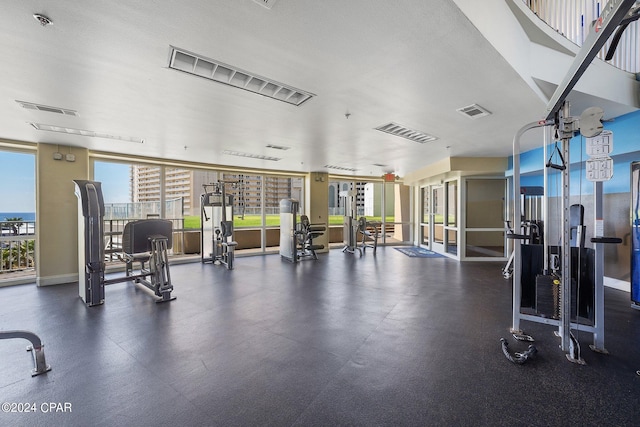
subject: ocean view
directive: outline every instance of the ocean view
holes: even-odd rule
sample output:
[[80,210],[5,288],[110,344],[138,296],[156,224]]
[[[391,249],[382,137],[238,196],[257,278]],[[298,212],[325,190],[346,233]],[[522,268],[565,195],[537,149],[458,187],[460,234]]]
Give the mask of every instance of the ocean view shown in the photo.
[[35,221],[35,212],[0,212],[0,221],[5,220],[8,218],[21,218],[26,221]]

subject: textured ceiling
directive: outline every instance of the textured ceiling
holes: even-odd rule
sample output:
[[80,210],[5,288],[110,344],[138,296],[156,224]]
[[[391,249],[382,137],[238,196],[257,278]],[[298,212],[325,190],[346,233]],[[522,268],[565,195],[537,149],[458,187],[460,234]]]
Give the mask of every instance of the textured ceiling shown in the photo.
[[[326,165],[355,169],[354,175],[377,176],[388,171],[403,175],[448,156],[508,156],[515,131],[544,112],[544,104],[460,11],[452,0],[421,0],[359,0],[342,1],[278,0],[270,11],[251,0],[197,0],[132,2],[23,0],[3,3],[0,18],[0,53],[4,62],[0,70],[0,138],[86,147],[95,150],[215,164],[293,171],[331,171]],[[299,107],[169,69],[169,52],[172,45],[317,95]],[[144,139],[144,144],[34,130],[28,123],[33,122]],[[373,130],[391,121],[439,137],[435,142],[420,144]],[[17,100],[77,110],[79,118],[21,108]],[[455,111],[476,102],[494,114],[474,121]],[[282,158],[278,162],[225,155],[224,149]],[[35,12],[48,16],[55,24],[44,28],[32,17]],[[267,148],[267,144],[291,147],[286,152]]]

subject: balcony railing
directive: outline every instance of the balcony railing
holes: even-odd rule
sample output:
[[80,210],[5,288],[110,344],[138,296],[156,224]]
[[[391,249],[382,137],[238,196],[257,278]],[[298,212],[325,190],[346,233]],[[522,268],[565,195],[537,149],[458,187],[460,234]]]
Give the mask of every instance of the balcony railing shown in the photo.
[[22,271],[33,271],[35,268],[35,221],[22,221],[2,221],[2,233],[0,237],[0,274],[17,272]]
[[[526,5],[541,19],[558,32],[580,47],[588,35],[594,21],[599,17],[607,1],[583,0],[523,0]],[[640,73],[640,33],[637,21],[631,23],[624,32],[616,49],[613,58],[608,62],[612,65],[625,71],[636,73]],[[610,47],[611,37],[597,56],[603,61]]]

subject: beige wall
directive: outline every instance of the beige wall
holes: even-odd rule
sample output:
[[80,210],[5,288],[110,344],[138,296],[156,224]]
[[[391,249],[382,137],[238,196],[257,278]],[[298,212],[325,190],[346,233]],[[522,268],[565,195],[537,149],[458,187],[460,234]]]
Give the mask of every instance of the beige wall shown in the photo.
[[[308,198],[307,196],[305,200],[305,210],[312,224],[320,224],[325,226],[328,231],[328,223],[329,204],[328,193],[328,186],[329,178],[327,173],[321,172],[313,172],[305,178]],[[329,247],[329,232],[327,231],[321,236],[314,240],[314,244],[324,245],[324,249],[316,251],[319,252],[327,252]]]
[[[77,199],[74,193],[74,186],[73,179],[89,179],[89,162],[88,151],[82,148],[61,146],[57,145],[39,143],[36,158],[36,230],[38,238],[36,248],[36,284],[40,286],[74,282],[78,280],[77,233]],[[53,160],[54,152],[60,152],[63,156],[63,160]],[[67,161],[65,157],[69,153],[75,155],[75,162]]]
[[409,223],[411,221],[410,214],[410,187],[402,184],[393,184],[395,207],[395,222],[406,222],[408,223],[401,226],[397,225],[394,228],[394,234],[393,238],[402,242],[410,240],[410,230],[411,226]]

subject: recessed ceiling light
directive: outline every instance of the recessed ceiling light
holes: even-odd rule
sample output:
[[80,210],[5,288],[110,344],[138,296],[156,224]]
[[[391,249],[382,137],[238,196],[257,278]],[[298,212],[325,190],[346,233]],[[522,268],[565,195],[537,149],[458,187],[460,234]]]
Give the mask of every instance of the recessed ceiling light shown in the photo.
[[262,160],[277,161],[281,160],[281,158],[267,156],[263,155],[248,153],[240,152],[232,150],[225,150],[224,149],[223,154],[236,156],[241,157],[249,158],[253,158]]
[[458,112],[472,119],[476,119],[487,116],[491,114],[489,111],[477,104],[473,104],[468,106],[457,109]]
[[55,132],[68,134],[81,136],[102,138],[118,140],[127,142],[144,143],[144,139],[139,138],[108,134],[99,132],[78,129],[58,126],[38,123],[34,123],[30,122],[29,124],[37,130]]
[[207,79],[258,94],[290,104],[297,106],[301,105],[315,95],[310,93],[258,75],[221,62],[208,58],[171,46],[169,68]]
[[17,103],[26,109],[34,110],[72,116],[79,116],[78,112],[74,110],[64,108],[49,106],[23,101],[16,100]]
[[424,133],[420,131],[413,130],[393,122],[374,128],[377,130],[397,136],[420,143],[425,143],[433,141],[438,139],[437,137],[429,134]]

